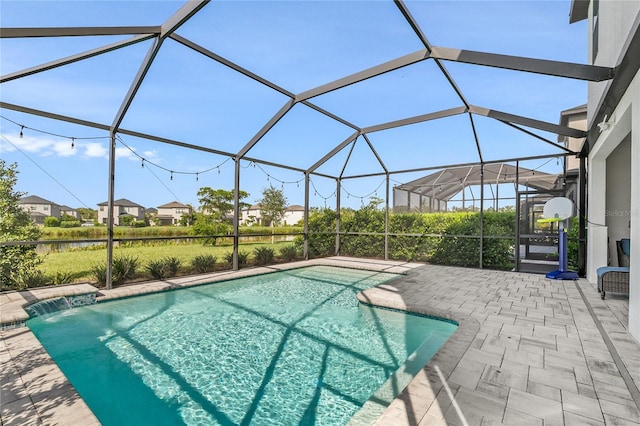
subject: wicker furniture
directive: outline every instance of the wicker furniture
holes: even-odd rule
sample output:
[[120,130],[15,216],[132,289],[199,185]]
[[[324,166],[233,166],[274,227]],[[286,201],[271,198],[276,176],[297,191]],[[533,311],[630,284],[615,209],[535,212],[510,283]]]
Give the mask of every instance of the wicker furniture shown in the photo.
[[597,283],[598,289],[601,295],[601,299],[605,299],[606,292],[629,294],[629,267],[602,267],[597,269],[598,281]]
[[630,239],[623,239],[616,241],[618,260],[618,266],[623,267],[629,267],[630,257]]

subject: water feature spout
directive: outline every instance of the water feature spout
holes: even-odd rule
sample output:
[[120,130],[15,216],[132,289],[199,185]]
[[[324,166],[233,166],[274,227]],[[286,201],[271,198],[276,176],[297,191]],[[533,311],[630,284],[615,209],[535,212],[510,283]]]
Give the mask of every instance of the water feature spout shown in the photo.
[[49,299],[38,302],[25,307],[25,311],[32,317],[39,316],[62,310],[72,309],[72,307],[67,298],[63,297],[59,297],[57,298]]

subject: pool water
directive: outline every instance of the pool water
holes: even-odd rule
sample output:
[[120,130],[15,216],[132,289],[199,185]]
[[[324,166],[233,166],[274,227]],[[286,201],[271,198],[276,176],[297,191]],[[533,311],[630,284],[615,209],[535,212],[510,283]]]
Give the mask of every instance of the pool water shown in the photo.
[[[120,300],[59,312],[30,319],[28,325],[103,425],[344,425],[380,387],[404,369],[407,358],[420,347],[421,365],[440,347],[457,327],[452,323],[358,304],[356,293],[395,278],[394,274],[320,266],[304,268]],[[395,392],[399,393],[406,384],[394,383]]]

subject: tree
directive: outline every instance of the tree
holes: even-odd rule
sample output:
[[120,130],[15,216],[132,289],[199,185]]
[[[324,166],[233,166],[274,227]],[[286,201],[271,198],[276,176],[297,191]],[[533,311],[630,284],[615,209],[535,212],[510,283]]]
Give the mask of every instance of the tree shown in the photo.
[[[230,191],[222,189],[217,189],[215,190],[209,187],[202,187],[197,193],[201,207],[202,213],[210,217],[215,221],[229,221],[226,218],[227,214],[233,210],[234,204],[234,191]],[[248,197],[250,195],[247,192],[240,190],[239,195],[240,200]],[[240,202],[240,208],[242,208],[250,205]]]
[[81,220],[86,222],[91,221],[96,221],[97,219],[97,210],[89,208],[81,207],[76,209],[76,210],[80,215]]
[[191,204],[187,204],[189,208],[189,213],[183,213],[178,223],[182,226],[190,226],[194,225],[197,219],[197,216],[195,211]]
[[[17,181],[17,165],[13,163],[7,167],[4,160],[0,160],[0,241],[4,242],[21,241],[38,241],[42,231],[32,223],[29,213],[22,209],[18,203],[24,193],[14,191],[14,187]],[[35,245],[25,245],[9,246],[1,245],[0,250],[0,288],[20,288],[21,277],[27,274],[33,273],[41,261],[38,257]]]
[[263,221],[269,222],[272,229],[272,245],[274,242],[273,229],[276,223],[279,223],[285,216],[287,200],[282,190],[271,187],[263,189],[263,196],[261,200],[259,200],[260,208]]
[[261,214],[264,222],[268,222],[272,228],[275,224],[279,224],[284,217],[286,210],[287,199],[282,190],[271,187],[263,189],[262,199],[258,201],[260,205]]

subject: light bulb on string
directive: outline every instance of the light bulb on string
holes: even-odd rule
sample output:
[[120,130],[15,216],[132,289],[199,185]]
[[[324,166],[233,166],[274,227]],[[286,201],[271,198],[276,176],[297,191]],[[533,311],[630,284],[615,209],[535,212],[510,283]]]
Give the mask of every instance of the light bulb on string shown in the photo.
[[196,182],[198,182],[199,178],[199,173],[196,173]]
[[24,126],[22,125],[21,124],[21,129],[19,135],[20,138],[23,138],[24,134],[23,133]]
[[141,163],[141,168],[144,168],[144,163],[145,159],[143,157]]
[[170,174],[170,179],[172,182],[173,178],[173,171],[171,171]]
[[218,174],[220,174],[220,168],[218,165],[217,170]]
[[73,149],[75,145],[75,139],[73,136],[71,139],[71,148]]

